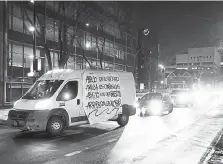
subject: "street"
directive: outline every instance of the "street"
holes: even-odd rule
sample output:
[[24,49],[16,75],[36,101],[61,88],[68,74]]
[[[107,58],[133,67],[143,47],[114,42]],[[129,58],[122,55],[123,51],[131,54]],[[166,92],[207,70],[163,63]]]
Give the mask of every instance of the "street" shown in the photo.
[[134,163],[134,159],[138,159],[141,155],[149,149],[154,149],[159,146],[160,141],[164,142],[168,137],[181,130],[192,126],[195,121],[201,117],[206,112],[210,111],[213,108],[206,106],[201,107],[187,108],[175,108],[173,112],[162,117],[155,116],[147,117],[140,117],[136,115],[131,118],[129,124],[124,128],[120,128],[116,122],[111,122],[103,124],[95,125],[93,127],[85,126],[66,130],[62,136],[53,138],[49,137],[46,133],[38,133],[34,132],[30,133],[22,133],[16,130],[8,129],[4,127],[0,127],[0,154],[1,164],[27,164],[31,163],[52,164],[50,163],[59,164],[63,164],[67,163],[72,164],[87,164],[91,163],[96,164],[101,163],[108,164],[126,163],[130,162]]

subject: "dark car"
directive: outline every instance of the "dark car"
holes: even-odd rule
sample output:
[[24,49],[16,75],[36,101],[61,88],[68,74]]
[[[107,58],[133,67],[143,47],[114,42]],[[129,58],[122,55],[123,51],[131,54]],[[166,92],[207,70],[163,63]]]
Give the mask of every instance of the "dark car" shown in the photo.
[[157,115],[162,115],[171,113],[173,110],[173,105],[170,96],[165,94],[157,93],[149,93],[147,94],[146,94],[141,98],[138,101],[138,106],[140,110],[140,116]]
[[191,107],[193,104],[193,99],[192,92],[189,90],[185,90],[182,89],[178,90],[173,90],[170,95],[171,97],[172,103],[173,101],[174,106],[184,106]]

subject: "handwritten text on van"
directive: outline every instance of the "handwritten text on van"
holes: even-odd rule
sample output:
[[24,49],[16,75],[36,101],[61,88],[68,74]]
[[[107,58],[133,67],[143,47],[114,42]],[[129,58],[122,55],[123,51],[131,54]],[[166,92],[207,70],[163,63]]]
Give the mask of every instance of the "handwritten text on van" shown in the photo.
[[117,113],[121,108],[122,104],[121,99],[121,93],[120,80],[118,75],[114,73],[114,74],[106,76],[102,74],[103,75],[95,74],[94,75],[88,74],[85,78],[85,82],[84,80],[85,86],[84,90],[85,94],[85,101],[84,105],[87,110],[88,116],[88,119],[92,114],[97,117],[103,115],[107,115]]

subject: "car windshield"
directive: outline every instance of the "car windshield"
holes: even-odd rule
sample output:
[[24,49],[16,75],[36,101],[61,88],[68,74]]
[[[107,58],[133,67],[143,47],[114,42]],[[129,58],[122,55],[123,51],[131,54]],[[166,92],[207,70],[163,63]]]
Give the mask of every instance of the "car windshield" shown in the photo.
[[176,94],[187,93],[187,91],[183,90],[174,90],[170,93],[172,94]]
[[50,98],[57,90],[63,82],[63,80],[54,80],[56,81],[48,80],[40,80],[42,81],[37,81],[34,85],[22,98],[23,99],[41,99]]
[[158,99],[162,99],[162,95],[157,93],[153,94],[155,93],[151,93],[144,95],[141,99],[141,100],[145,100]]

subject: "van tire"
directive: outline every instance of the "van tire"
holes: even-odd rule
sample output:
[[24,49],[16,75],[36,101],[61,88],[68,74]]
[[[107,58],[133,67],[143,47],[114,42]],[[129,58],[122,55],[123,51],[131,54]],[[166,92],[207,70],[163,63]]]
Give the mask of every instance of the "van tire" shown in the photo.
[[120,116],[119,114],[117,121],[119,125],[123,127],[123,126],[127,125],[127,124],[129,120],[129,116],[125,114],[121,114]]
[[169,113],[172,113],[173,111],[173,105],[169,111]]
[[46,130],[48,134],[52,136],[56,136],[61,135],[64,130],[65,126],[65,122],[63,118],[60,116],[54,115],[53,117],[52,115],[48,121]]

